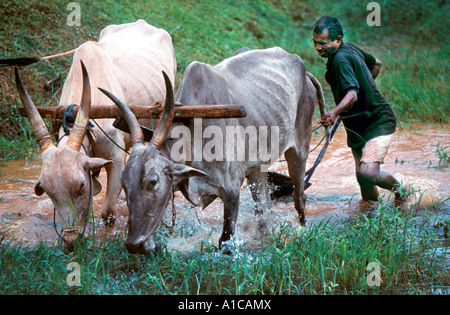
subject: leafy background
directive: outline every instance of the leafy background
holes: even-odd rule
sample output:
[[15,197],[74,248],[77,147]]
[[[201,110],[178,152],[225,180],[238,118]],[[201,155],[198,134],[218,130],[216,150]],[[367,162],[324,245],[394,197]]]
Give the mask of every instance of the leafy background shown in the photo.
[[[0,58],[12,58],[28,56],[45,56],[70,50],[89,40],[96,41],[102,28],[110,24],[120,24],[143,19],[155,26],[166,29],[172,36],[178,64],[177,85],[181,81],[184,70],[192,60],[216,64],[243,46],[253,49],[279,46],[302,57],[308,70],[320,80],[324,89],[328,108],[334,106],[331,92],[324,79],[325,61],[316,54],[312,44],[311,27],[321,15],[333,15],[339,18],[343,24],[345,33],[344,39],[360,46],[373,54],[383,62],[382,72],[377,81],[378,87],[392,105],[399,119],[405,124],[415,121],[437,123],[448,123],[450,110],[448,82],[449,64],[449,2],[444,0],[425,1],[393,0],[379,1],[381,9],[381,26],[368,27],[366,20],[369,13],[366,2],[354,0],[334,2],[319,0],[223,0],[219,1],[191,0],[154,1],[137,0],[132,3],[123,0],[79,1],[81,12],[81,26],[67,26],[67,16],[72,12],[66,9],[69,1],[43,1],[3,0],[0,4]],[[0,159],[21,158],[36,146],[28,121],[18,115],[17,107],[22,107],[15,88],[12,68],[0,68]],[[21,70],[26,87],[37,106],[57,106],[61,90],[73,58],[69,56],[29,66]],[[57,74],[61,77],[48,91],[43,88],[43,84]]]

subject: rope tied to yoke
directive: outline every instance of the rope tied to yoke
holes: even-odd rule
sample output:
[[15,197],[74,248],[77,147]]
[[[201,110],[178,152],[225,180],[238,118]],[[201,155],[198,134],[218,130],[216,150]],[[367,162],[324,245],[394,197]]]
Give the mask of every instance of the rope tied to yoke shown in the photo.
[[170,231],[170,235],[175,235],[174,226],[175,226],[176,214],[174,199],[174,193],[175,189],[173,183],[171,178],[171,196],[172,214],[172,226],[167,225],[161,218],[161,223]]

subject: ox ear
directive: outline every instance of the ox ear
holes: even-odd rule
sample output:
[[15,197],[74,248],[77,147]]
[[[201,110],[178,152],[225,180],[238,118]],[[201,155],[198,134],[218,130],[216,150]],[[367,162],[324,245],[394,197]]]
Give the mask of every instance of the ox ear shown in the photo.
[[38,181],[35,186],[34,191],[35,189],[35,194],[38,196],[40,196],[44,194],[44,192],[45,192],[40,183],[40,181]]
[[113,161],[100,158],[95,158],[84,156],[83,155],[81,162],[81,164],[86,171],[90,171],[94,173],[94,172],[98,171],[103,167],[107,166],[113,163]]
[[90,172],[95,172],[100,170],[101,168],[109,165],[113,163],[113,161],[100,158],[87,158],[84,165],[85,169],[92,171]]
[[174,182],[175,186],[176,185],[182,181],[194,176],[207,176],[209,175],[200,170],[181,164],[177,164],[173,163],[171,168],[171,172]]
[[101,184],[96,176],[94,176],[92,177],[93,189],[93,194],[94,196],[100,193],[102,189],[102,185]]

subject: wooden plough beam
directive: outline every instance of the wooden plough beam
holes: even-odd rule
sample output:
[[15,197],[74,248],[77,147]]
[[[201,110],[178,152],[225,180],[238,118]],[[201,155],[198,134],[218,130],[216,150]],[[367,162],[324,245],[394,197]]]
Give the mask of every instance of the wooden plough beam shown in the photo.
[[[208,118],[236,118],[245,117],[246,113],[244,107],[239,105],[199,105],[185,106],[175,106],[175,119]],[[122,117],[123,115],[117,106],[113,105],[96,105],[91,107],[89,117],[92,119],[111,118]],[[161,102],[156,102],[148,106],[134,105],[129,106],[131,110],[137,118],[149,118],[152,116],[157,119],[163,111],[163,107]],[[55,107],[37,107],[41,117],[52,119],[62,119],[68,106],[59,106]],[[19,109],[20,116],[27,117],[24,107]],[[78,106],[74,106],[72,110],[73,115],[76,116],[78,110]]]

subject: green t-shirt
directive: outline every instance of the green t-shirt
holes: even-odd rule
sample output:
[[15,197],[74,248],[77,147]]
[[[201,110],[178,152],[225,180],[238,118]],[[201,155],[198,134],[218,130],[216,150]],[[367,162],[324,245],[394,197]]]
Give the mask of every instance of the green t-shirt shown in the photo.
[[396,128],[396,118],[391,106],[386,101],[377,88],[370,70],[375,64],[375,58],[370,54],[350,43],[342,43],[340,47],[335,54],[328,59],[325,77],[327,81],[330,85],[334,96],[335,103],[339,104],[349,90],[352,89],[357,92],[358,99],[352,107],[340,115],[346,129],[347,135],[347,143],[349,147],[359,149],[363,147],[367,141],[378,136],[391,134],[395,132]]

